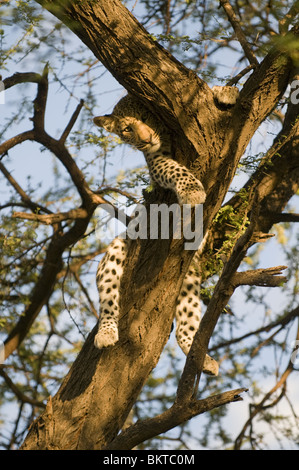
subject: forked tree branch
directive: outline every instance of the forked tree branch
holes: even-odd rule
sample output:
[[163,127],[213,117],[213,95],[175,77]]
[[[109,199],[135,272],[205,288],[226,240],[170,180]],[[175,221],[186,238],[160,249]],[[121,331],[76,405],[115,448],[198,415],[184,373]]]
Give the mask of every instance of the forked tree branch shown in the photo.
[[[32,201],[0,160],[0,170],[32,213],[17,212],[12,215],[26,220],[30,220],[53,225],[54,233],[48,248],[44,264],[39,278],[32,292],[30,300],[18,322],[12,329],[5,341],[5,359],[9,356],[19,345],[26,336],[30,327],[51,294],[56,280],[62,267],[62,257],[64,250],[77,241],[83,236],[96,207],[100,205],[107,211],[123,221],[130,222],[131,218],[100,195],[90,189],[82,172],[73,159],[65,145],[65,141],[76,121],[83,106],[83,100],[77,107],[58,141],[47,134],[44,128],[44,121],[48,92],[48,67],[46,66],[42,75],[32,73],[16,74],[4,80],[7,88],[23,82],[33,82],[38,84],[38,89],[34,102],[33,129],[10,139],[0,145],[0,154],[5,155],[13,147],[28,140],[38,142],[54,153],[64,166],[72,179],[82,199],[82,207],[59,213],[53,213],[45,207]],[[59,223],[65,220],[71,220],[75,223],[64,234]]]
[[199,400],[193,400],[187,403],[181,404],[177,402],[168,410],[153,418],[142,421],[139,421],[123,431],[110,443],[103,450],[127,450],[132,449],[137,445],[143,442],[167,431],[189,420],[194,417],[206,412],[210,411],[217,407],[222,406],[226,404],[243,400],[241,394],[249,390],[245,388],[240,388]]
[[38,407],[43,409],[47,406],[44,403],[37,400],[29,396],[24,394],[20,389],[10,378],[3,368],[0,368],[0,375],[4,380],[7,385],[15,395],[19,401],[23,403],[27,403],[33,405],[34,407]]
[[[67,2],[50,0],[38,2],[55,14],[71,28],[124,86],[161,115],[172,130],[179,129],[183,135],[188,163],[192,162],[190,148],[196,148],[198,155],[203,153],[207,186],[212,197],[207,201],[208,212],[207,229],[221,204],[229,186],[239,160],[253,134],[278,101],[287,85],[292,64],[288,56],[280,51],[272,50],[246,83],[234,109],[225,115],[215,106],[208,85],[180,64],[162,48],[151,40],[146,32],[118,0],[91,2]],[[64,448],[72,440],[72,448],[94,448],[95,440],[98,448],[115,444],[118,432],[139,391],[159,357],[168,335],[176,296],[183,278],[182,267],[186,270],[191,256],[172,246],[161,262],[154,274],[139,267],[149,265],[147,257],[155,252],[149,242],[137,243],[132,247],[129,270],[125,274],[125,280],[129,280],[131,289],[126,289],[122,298],[124,305],[120,326],[120,342],[110,350],[96,351],[93,345],[94,330],[90,335],[61,388],[53,399],[51,413],[45,413],[33,424],[23,448]],[[234,289],[231,281],[253,238],[255,230],[259,230],[256,214],[253,214],[249,228],[239,240],[223,271],[187,359],[174,405],[163,418],[161,432],[166,421],[174,423],[182,418],[173,415],[174,410],[188,419],[192,412],[201,413],[203,402],[195,399],[195,383],[201,369],[210,337],[221,313]],[[49,136],[44,132],[39,134],[39,141],[49,147],[66,167],[82,197],[84,207],[89,211],[98,200],[82,181],[82,175],[72,165],[71,158],[57,141],[49,140]],[[55,247],[63,248],[76,237],[87,220],[76,220],[77,227],[62,236]],[[239,400],[239,393],[245,389],[230,392],[225,400]],[[217,407],[215,398],[209,397],[203,405]],[[110,392],[120,397],[121,407],[111,400]],[[133,444],[126,442],[124,448],[130,448]],[[99,398],[105,387],[105,397]],[[140,299],[136,292],[144,294]],[[55,421],[55,433],[51,432]],[[154,423],[159,427],[159,418]],[[159,334],[153,338],[151,332]]]
[[[196,400],[197,386],[209,341],[220,315],[237,285],[241,285],[248,277],[248,273],[236,273],[237,268],[244,257],[253,237],[257,219],[257,213],[253,211],[251,224],[237,242],[230,258],[225,267],[216,287],[212,298],[192,345],[186,361],[185,367],[180,380],[177,392],[177,397],[173,405],[170,409],[154,418],[136,423],[124,431],[111,442],[106,448],[110,450],[117,449],[131,449],[137,444],[168,430],[203,412],[207,411],[223,404],[222,399],[233,398],[240,399],[239,394],[247,389],[241,389],[201,400]],[[278,274],[285,267],[281,267],[264,270],[256,270],[249,274],[250,280],[255,282],[280,283],[287,279],[281,277],[273,282],[272,277]]]
[[49,214],[44,214],[32,213],[34,214],[23,212],[14,212],[12,215],[13,218],[18,218],[26,220],[30,220],[42,223],[48,225],[52,225],[61,222],[65,220],[71,220],[82,219],[87,218],[88,214],[86,210],[82,208],[75,208],[77,209],[72,209],[66,212],[54,213]]
[[[41,143],[59,158],[67,169],[86,205],[79,209],[81,218],[76,218],[73,226],[65,234],[59,227],[54,227],[54,233],[48,248],[43,267],[38,280],[31,294],[30,301],[25,307],[23,314],[11,331],[5,341],[5,359],[9,356],[19,345],[26,336],[32,324],[42,308],[48,300],[52,292],[58,274],[62,267],[62,256],[65,249],[83,236],[88,225],[94,209],[98,203],[107,201],[97,195],[92,193],[87,184],[82,173],[70,155],[63,142],[58,142],[47,134],[44,129],[44,117],[47,99],[48,87],[47,66],[42,75],[32,73],[16,74],[3,82],[7,88],[19,83],[32,81],[38,84],[37,94],[34,102],[33,129],[8,140],[0,145],[0,153],[4,155],[13,147],[27,140],[36,141]],[[33,202],[0,161],[0,169],[6,178],[20,196],[22,200],[31,211],[35,213],[41,210],[46,213],[45,215],[37,214],[27,214],[27,218],[53,218],[57,216],[46,208]],[[54,223],[61,221],[61,216],[57,217]],[[76,117],[79,115],[77,107]],[[81,216],[83,210],[85,217]],[[72,125],[75,119],[71,119]]]

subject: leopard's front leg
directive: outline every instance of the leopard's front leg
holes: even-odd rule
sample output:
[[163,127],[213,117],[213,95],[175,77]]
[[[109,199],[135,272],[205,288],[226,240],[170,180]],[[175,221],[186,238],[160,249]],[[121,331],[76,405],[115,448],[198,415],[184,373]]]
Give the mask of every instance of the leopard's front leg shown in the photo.
[[180,205],[187,204],[195,205],[205,203],[206,195],[203,185],[187,168],[175,161],[170,157],[159,155],[146,155],[147,162],[152,180],[157,183],[162,187],[168,189],[172,189],[176,194]]

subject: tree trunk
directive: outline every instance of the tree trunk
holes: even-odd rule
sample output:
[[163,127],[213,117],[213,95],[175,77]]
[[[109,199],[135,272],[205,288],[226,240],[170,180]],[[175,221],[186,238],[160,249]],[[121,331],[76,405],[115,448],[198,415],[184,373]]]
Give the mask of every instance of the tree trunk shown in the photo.
[[[158,360],[170,333],[175,302],[182,273],[180,273],[181,258],[177,245],[166,260],[158,276],[151,276],[146,264],[139,259],[140,270],[136,262],[141,252],[140,247],[137,243],[131,249],[135,252],[130,255],[130,262],[138,272],[137,279],[144,279],[144,284],[137,288],[135,282],[127,281],[133,274],[127,272],[123,285],[123,290],[129,291],[122,305],[122,317],[120,325],[120,340],[113,348],[99,351],[93,345],[95,328],[91,333],[58,393],[50,400],[44,413],[33,425],[23,445],[22,449],[93,449],[107,445],[116,435],[121,428],[145,381]],[[156,247],[152,246],[151,256],[155,257]],[[163,250],[159,251],[160,257]]]
[[[166,122],[174,134],[174,156],[193,170],[202,179],[208,195],[204,210],[205,231],[210,228],[212,221],[223,201],[235,172],[237,165],[253,134],[276,104],[286,88],[292,68],[291,60],[280,50],[271,51],[253,73],[244,86],[237,104],[232,110],[222,110],[217,107],[208,85],[181,64],[151,38],[145,30],[119,0],[79,1],[47,1],[38,2],[63,21],[86,45],[124,87],[137,96]],[[100,449],[108,447],[124,424],[125,420],[149,374],[156,365],[170,332],[174,313],[175,301],[192,256],[191,252],[183,251],[183,240],[144,240],[131,243],[122,284],[120,334],[120,340],[113,348],[99,351],[93,346],[94,329],[90,334],[59,391],[48,403],[47,408],[31,427],[21,449]],[[203,360],[205,350],[200,353]],[[214,315],[213,326],[217,319]]]

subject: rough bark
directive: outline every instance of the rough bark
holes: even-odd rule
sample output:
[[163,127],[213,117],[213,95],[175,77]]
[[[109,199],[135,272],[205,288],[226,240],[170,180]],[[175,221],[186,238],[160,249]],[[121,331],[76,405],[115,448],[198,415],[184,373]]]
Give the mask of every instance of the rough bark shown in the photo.
[[[93,345],[94,330],[90,335],[57,395],[52,399],[44,415],[34,423],[22,449],[91,449],[104,447],[117,434],[150,372],[157,362],[171,329],[172,315],[167,316],[162,313],[174,309],[180,261],[178,249],[175,251],[176,263],[167,259],[160,275],[160,282],[151,287],[151,294],[144,303],[144,295],[138,295],[139,290],[130,290],[131,306],[123,305],[123,319],[121,326],[119,343],[111,349],[99,351]],[[139,250],[129,258],[134,262],[138,255]],[[145,268],[142,273],[148,273]]]
[[[206,230],[208,229],[226,194],[240,158],[257,128],[275,106],[286,88],[293,65],[284,51],[272,50],[255,70],[244,86],[237,104],[232,110],[221,110],[215,105],[209,87],[192,72],[188,70],[153,40],[119,0],[88,2],[65,2],[57,1],[38,2],[58,17],[93,51],[95,55],[127,90],[131,91],[163,118],[171,130],[175,131],[174,146],[176,157],[185,163],[201,176],[208,193],[204,214]],[[176,298],[192,255],[182,249],[182,241],[145,241],[131,244],[122,289],[122,312],[119,343],[111,349],[99,351],[93,347],[94,330],[89,336],[58,393],[49,400],[46,410],[33,424],[23,445],[22,449],[93,449],[114,448],[118,441],[116,437],[151,370],[156,365],[170,332]],[[259,213],[255,209],[250,228],[239,241],[223,273],[188,359],[181,381],[177,398],[179,405],[186,404],[186,398],[192,399],[198,369],[202,364],[211,334],[222,310],[234,289],[232,281],[246,250],[254,241],[254,233],[260,231]],[[274,177],[271,191],[260,196],[259,203],[265,208],[279,185],[285,183],[283,174]],[[136,443],[136,427],[131,427],[123,437],[122,448],[129,448]],[[198,407],[198,413],[209,409],[211,403],[205,403],[206,407]],[[152,423],[151,432],[147,431],[146,436],[152,435],[157,420]],[[183,418],[188,420],[191,414],[186,411]],[[234,401],[234,393],[228,401]],[[294,195],[295,184],[290,192]],[[297,28],[292,34],[298,34]]]

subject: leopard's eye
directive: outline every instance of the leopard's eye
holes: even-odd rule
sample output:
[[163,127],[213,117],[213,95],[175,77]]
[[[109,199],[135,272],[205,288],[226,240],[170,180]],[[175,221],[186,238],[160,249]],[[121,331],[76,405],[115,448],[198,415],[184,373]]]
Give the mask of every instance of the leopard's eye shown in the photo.
[[123,132],[131,132],[132,130],[131,126],[129,126],[125,127],[122,131]]

